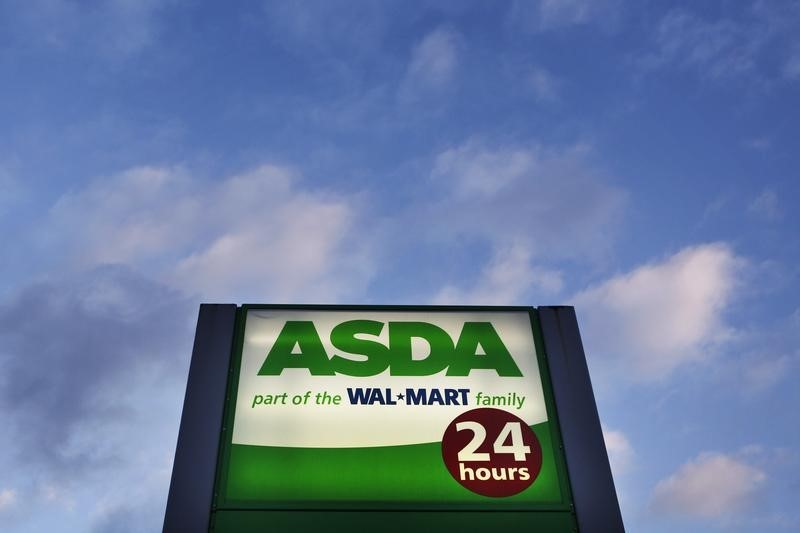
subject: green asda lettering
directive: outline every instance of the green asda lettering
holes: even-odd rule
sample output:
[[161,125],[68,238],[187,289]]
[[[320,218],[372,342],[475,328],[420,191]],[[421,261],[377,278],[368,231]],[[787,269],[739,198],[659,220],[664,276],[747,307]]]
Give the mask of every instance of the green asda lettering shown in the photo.
[[[423,376],[435,374],[445,369],[448,376],[468,376],[473,369],[494,369],[499,376],[518,377],[522,374],[493,326],[490,322],[466,322],[455,344],[447,332],[436,325],[424,322],[388,322],[388,347],[377,339],[371,340],[362,336],[379,336],[386,324],[372,320],[350,320],[337,325],[331,331],[330,342],[338,352],[328,356],[313,321],[287,321],[259,370],[258,375],[279,375],[287,368],[307,368],[312,375],[330,375],[341,374],[358,377],[375,376],[389,368],[392,376]],[[412,359],[412,342],[413,338],[422,339],[429,345],[430,353],[423,359]],[[343,355],[359,355],[357,360]]]

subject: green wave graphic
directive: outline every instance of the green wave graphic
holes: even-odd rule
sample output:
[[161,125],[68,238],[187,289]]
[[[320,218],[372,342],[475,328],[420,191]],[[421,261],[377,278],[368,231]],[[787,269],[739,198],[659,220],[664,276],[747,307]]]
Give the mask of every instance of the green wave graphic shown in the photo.
[[225,486],[218,504],[222,508],[257,502],[283,503],[298,502],[420,502],[436,504],[491,502],[493,507],[505,503],[562,503],[561,489],[557,472],[549,422],[531,426],[543,447],[543,462],[541,472],[532,485],[520,494],[504,498],[491,498],[472,493],[453,479],[443,463],[440,442],[410,445],[360,448],[306,448],[266,447],[236,444],[231,445]]

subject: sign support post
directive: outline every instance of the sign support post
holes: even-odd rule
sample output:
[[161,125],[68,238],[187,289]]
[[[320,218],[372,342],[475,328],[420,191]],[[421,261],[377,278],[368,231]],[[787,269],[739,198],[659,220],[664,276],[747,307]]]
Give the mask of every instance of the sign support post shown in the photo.
[[193,533],[208,532],[210,528],[216,471],[235,325],[237,307],[233,304],[202,304],[200,308],[179,433],[164,523],[163,531],[173,533]]
[[569,471],[574,504],[580,533],[596,533],[623,532],[624,528],[592,388],[587,364],[581,340],[574,308],[562,306],[538,307],[555,399],[558,408],[562,439]]

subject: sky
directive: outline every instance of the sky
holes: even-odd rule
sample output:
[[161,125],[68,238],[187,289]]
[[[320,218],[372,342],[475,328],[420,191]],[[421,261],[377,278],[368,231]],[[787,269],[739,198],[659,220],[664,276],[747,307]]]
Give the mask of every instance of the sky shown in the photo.
[[624,520],[631,532],[800,531],[800,386],[800,94],[800,2],[790,0],[681,2],[619,0],[202,2],[178,0],[0,0],[0,488],[0,523],[4,532],[149,532],[161,528],[199,302],[272,303],[575,305]]

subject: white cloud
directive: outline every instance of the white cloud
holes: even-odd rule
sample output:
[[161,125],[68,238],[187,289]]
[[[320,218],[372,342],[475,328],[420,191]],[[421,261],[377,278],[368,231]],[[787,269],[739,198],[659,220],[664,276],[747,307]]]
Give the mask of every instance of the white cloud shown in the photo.
[[[675,8],[662,17],[652,32],[654,51],[642,58],[641,64],[647,69],[670,67],[693,71],[701,77],[719,80],[744,79],[767,87],[781,77],[785,79],[795,79],[800,71],[797,52],[796,26],[800,21],[800,10],[795,2],[756,2],[745,6],[743,11],[725,18],[709,19],[682,8]],[[786,58],[779,76],[773,65],[775,57]]]
[[[561,149],[548,148],[538,145],[492,145],[477,139],[472,139],[462,144],[443,151],[437,156],[431,174],[432,185],[442,190],[442,197],[428,205],[428,213],[415,213],[418,222],[450,238],[461,235],[489,240],[496,249],[507,249],[521,243],[526,246],[533,260],[546,254],[550,262],[556,258],[595,256],[606,253],[613,240],[614,230],[626,201],[625,192],[606,183],[590,162],[592,149],[581,144]],[[447,225],[436,222],[447,219]]]
[[744,367],[743,371],[745,390],[751,393],[757,393],[769,389],[787,376],[791,367],[795,359],[787,355],[782,355],[775,357],[762,357],[747,359],[742,363]]
[[62,507],[70,511],[74,510],[76,506],[76,501],[70,490],[65,486],[59,486],[52,484],[46,484],[41,487],[41,493],[45,502]]
[[406,76],[400,87],[400,95],[404,98],[409,98],[416,94],[431,90],[440,90],[448,86],[455,76],[459,61],[459,35],[454,31],[448,28],[441,27],[429,33],[415,46],[407,69]]
[[[796,312],[787,316],[773,316],[767,324],[752,323],[742,328],[734,341],[725,351],[729,354],[724,365],[718,365],[713,369],[716,377],[727,386],[741,394],[746,400],[757,400],[759,395],[770,392],[782,384],[792,379],[800,365],[800,315]],[[747,274],[749,279],[758,279],[758,284],[748,291],[748,299],[755,297],[763,300],[785,289],[791,281],[784,281],[777,285],[764,289],[772,283],[764,269],[759,269],[760,264]]]
[[492,149],[482,146],[474,139],[458,147],[446,150],[437,156],[432,174],[437,179],[449,179],[455,182],[455,193],[461,196],[468,197],[475,195],[492,196],[516,181],[521,180],[537,172],[540,155],[540,148],[515,147]]
[[709,221],[719,216],[728,205],[730,201],[726,195],[719,195],[706,205],[701,218],[697,226],[701,226]]
[[0,511],[4,511],[9,509],[16,505],[17,499],[17,494],[15,490],[6,488],[7,489],[0,490]]
[[128,56],[140,52],[154,43],[157,35],[160,12],[170,3],[159,0],[110,0],[93,5],[67,0],[31,0],[17,3],[16,13],[22,39],[39,41],[49,46],[62,47],[87,47],[100,54],[116,58]]
[[616,477],[627,471],[633,462],[634,450],[625,434],[620,431],[603,428],[603,435],[612,471]]
[[130,54],[137,52],[154,43],[157,30],[157,13],[168,3],[161,0],[113,0],[106,3],[105,10],[102,16],[102,21],[113,31],[102,35],[115,48],[117,53]]
[[530,85],[537,100],[543,103],[551,103],[559,100],[559,88],[560,82],[549,72],[542,68],[534,67],[531,72],[528,78]]
[[0,165],[0,216],[22,196],[22,188],[19,182],[7,169]]
[[563,284],[562,276],[559,271],[536,267],[530,263],[530,251],[523,244],[518,244],[497,251],[489,265],[485,268],[476,284],[468,290],[451,285],[444,287],[434,299],[434,304],[459,304],[496,305],[525,304],[524,297],[533,289],[537,289],[546,294],[552,295],[560,291]]
[[107,490],[93,496],[92,501],[94,508],[91,513],[93,525],[91,533],[105,533],[111,531],[118,531],[119,524],[124,523],[126,527],[125,531],[156,531],[162,528],[167,492],[170,482],[174,452],[166,453],[162,446],[159,454],[154,453],[155,449],[129,457],[124,469],[120,468],[115,474],[118,480],[126,480],[127,491]]
[[[308,298],[335,299],[344,287],[352,287],[355,282],[354,275],[363,271],[358,250],[343,250],[348,233],[354,231],[355,214],[351,206],[338,199],[299,193],[285,195],[263,212],[251,211],[240,224],[233,223],[229,230],[215,239],[204,249],[181,260],[177,267],[175,283],[196,289],[205,286],[215,287],[221,292],[245,294],[248,290],[255,294],[267,294],[280,300],[302,297]],[[259,206],[253,204],[253,199],[273,196],[271,179],[257,176],[243,178],[244,183],[235,184],[254,191],[243,190],[234,192],[234,197],[242,193],[241,204],[232,198],[221,198],[230,205],[250,205],[257,210]]]
[[592,24],[607,28],[613,27],[617,22],[619,16],[620,4],[619,0],[540,0],[536,1],[524,0],[515,0],[510,15],[513,23],[521,23],[536,31],[545,31],[563,28],[575,25]]
[[752,200],[748,206],[748,212],[759,217],[769,220],[776,220],[782,217],[782,211],[780,208],[777,194],[773,190],[767,189],[760,193],[757,197]]
[[[147,279],[125,267],[105,266],[74,276],[64,276],[22,287],[9,299],[0,303],[0,367],[15,379],[0,382],[0,408],[4,414],[4,424],[13,434],[13,446],[6,452],[20,464],[40,466],[53,487],[43,491],[52,500],[59,494],[73,495],[72,487],[79,485],[84,476],[112,465],[118,466],[132,443],[140,453],[147,444],[157,440],[156,428],[163,423],[173,432],[180,412],[178,407],[190,351],[191,322],[197,308],[175,291]],[[35,320],[21,319],[20,310],[32,305],[38,309]],[[164,450],[162,441],[156,445],[159,453]],[[148,430],[142,434],[136,432],[144,425]],[[37,365],[27,364],[34,357]],[[69,487],[58,480],[68,480]]]
[[314,53],[316,62],[321,57],[331,56],[342,67],[341,57],[347,55],[352,59],[371,54],[380,49],[385,31],[390,24],[390,14],[383,3],[369,2],[352,5],[334,3],[327,0],[307,0],[301,3],[268,0],[263,3],[264,20],[268,27],[268,35],[293,52],[308,50]]
[[582,319],[582,331],[588,351],[624,365],[627,369],[626,375],[636,379],[657,379],[665,377],[682,364],[709,359],[719,344],[731,338],[733,331],[724,319],[738,283],[742,262],[726,244],[716,243],[686,248],[661,262],[641,266],[628,273],[619,275],[577,294],[573,300]]
[[[0,405],[11,440],[4,453],[12,462],[8,474],[38,488],[34,496],[51,521],[67,516],[85,521],[96,505],[117,509],[123,506],[133,508],[125,518],[125,531],[152,531],[159,527],[166,495],[191,347],[192,323],[198,308],[178,293],[121,266],[103,266],[73,277],[62,277],[21,288],[13,298],[0,303],[0,366],[15,379],[0,382]],[[35,320],[21,319],[20,311],[32,305],[38,309]],[[87,527],[63,524],[59,530],[89,531]],[[102,532],[119,530],[110,518]]]
[[706,21],[683,9],[674,9],[662,18],[654,34],[657,52],[646,60],[649,66],[658,67],[668,64],[676,64],[682,67],[693,68],[706,75],[713,77],[731,76],[751,71],[755,65],[755,55],[761,44],[758,34],[750,33],[747,27],[730,20]]
[[[77,260],[86,265],[135,262],[161,254],[169,250],[180,251],[188,245],[201,228],[193,226],[214,214],[203,211],[205,207],[198,197],[190,177],[178,168],[156,167],[137,167],[113,176],[96,181],[82,190],[62,196],[52,209],[50,223],[45,229],[45,233],[67,229],[72,237],[71,243],[75,248]],[[59,235],[59,239],[69,236]]]
[[783,68],[783,73],[786,78],[793,80],[800,80],[800,45],[796,45],[792,50],[790,55]]
[[584,23],[588,21],[596,8],[597,2],[590,0],[540,0],[538,3],[538,9],[541,19],[542,25],[546,27],[560,26],[560,25]]
[[287,168],[265,165],[250,172],[210,183],[193,178],[179,168],[139,167],[94,183],[82,190],[62,197],[53,209],[44,233],[51,236],[51,242],[66,241],[73,259],[82,267],[103,263],[123,263],[136,265],[191,293],[198,293],[207,299],[292,300],[311,298],[328,301],[337,299],[343,292],[363,288],[370,275],[366,251],[368,239],[359,225],[358,199],[303,187],[298,176]]
[[656,484],[652,497],[652,508],[657,511],[671,514],[710,518],[721,518],[731,513],[740,512],[753,502],[767,480],[767,475],[761,470],[745,463],[732,456],[720,453],[703,453],[681,466],[677,472]]
[[767,137],[755,137],[743,140],[741,144],[746,148],[753,150],[762,152],[770,149],[772,145],[771,140]]

